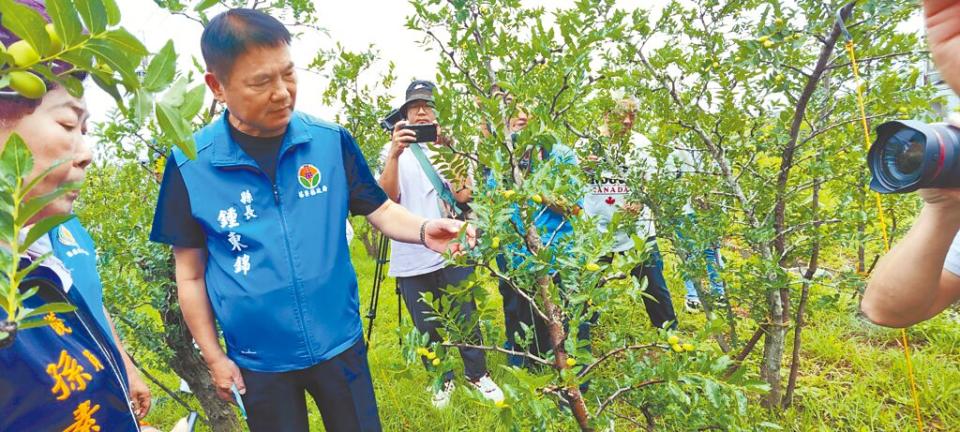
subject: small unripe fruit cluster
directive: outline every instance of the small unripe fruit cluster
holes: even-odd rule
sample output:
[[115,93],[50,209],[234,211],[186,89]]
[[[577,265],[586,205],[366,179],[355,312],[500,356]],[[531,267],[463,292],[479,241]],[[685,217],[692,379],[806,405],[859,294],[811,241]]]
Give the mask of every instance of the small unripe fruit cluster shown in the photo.
[[[22,96],[31,99],[39,99],[43,97],[47,90],[46,85],[42,79],[33,73],[26,71],[11,71],[9,74],[9,87]],[[24,40],[13,42],[9,47],[4,47],[0,43],[0,51],[4,51],[12,58],[14,67],[28,67],[36,63],[40,60],[40,56],[34,47],[28,42]]]
[[672,350],[678,353],[687,352],[691,352],[695,350],[695,346],[690,343],[682,343],[679,337],[675,335],[672,335],[668,337],[667,341],[670,345]]
[[426,357],[430,361],[432,365],[437,366],[441,363],[440,359],[437,357],[436,353],[425,348],[421,347],[416,349],[416,353],[421,356]]

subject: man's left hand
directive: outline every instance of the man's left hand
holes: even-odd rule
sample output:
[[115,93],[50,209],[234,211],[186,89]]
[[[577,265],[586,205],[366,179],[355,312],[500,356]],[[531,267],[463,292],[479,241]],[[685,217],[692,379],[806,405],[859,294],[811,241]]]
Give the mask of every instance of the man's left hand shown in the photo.
[[466,245],[459,242],[455,242],[465,222],[449,219],[434,219],[428,221],[424,228],[424,234],[425,246],[437,252],[442,253],[446,251],[450,251],[454,254],[459,254],[476,245],[476,230],[472,225],[466,224]]
[[149,412],[151,405],[151,393],[148,386],[146,384],[142,379],[138,371],[134,371],[133,373],[129,373],[130,395],[134,408],[134,412],[139,420],[140,419],[144,418]]
[[630,214],[635,216],[640,214],[644,207],[642,203],[624,203],[621,207],[622,210]]

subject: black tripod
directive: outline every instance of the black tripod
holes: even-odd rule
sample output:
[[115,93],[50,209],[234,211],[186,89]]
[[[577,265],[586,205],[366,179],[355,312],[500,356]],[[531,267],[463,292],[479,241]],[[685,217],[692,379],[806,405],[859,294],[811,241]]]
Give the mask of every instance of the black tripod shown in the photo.
[[[373,286],[371,292],[370,302],[366,316],[369,321],[367,331],[367,342],[368,346],[372,344],[372,334],[374,321],[377,316],[378,307],[379,303],[380,289],[386,276],[384,266],[389,263],[388,254],[388,239],[382,233],[378,233],[376,265],[375,269]],[[402,318],[402,300],[398,283],[395,287],[395,291],[398,297],[398,328]],[[402,336],[398,336],[398,342],[402,347]]]

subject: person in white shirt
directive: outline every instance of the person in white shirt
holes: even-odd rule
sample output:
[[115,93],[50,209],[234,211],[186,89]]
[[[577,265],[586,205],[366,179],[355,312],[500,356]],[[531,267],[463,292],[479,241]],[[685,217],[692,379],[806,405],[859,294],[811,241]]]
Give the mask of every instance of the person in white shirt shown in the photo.
[[[434,168],[431,159],[435,154],[427,143],[417,143],[414,131],[403,127],[410,125],[438,124],[433,99],[434,84],[428,81],[413,81],[406,91],[406,100],[399,110],[403,119],[394,126],[391,142],[387,144],[382,155],[384,166],[378,182],[390,198],[416,215],[431,218],[441,218],[445,212],[455,212],[471,199],[471,191],[468,180],[449,182]],[[440,322],[430,319],[435,310],[421,298],[424,293],[431,293],[435,299],[443,296],[445,287],[455,286],[468,278],[475,270],[471,267],[448,266],[443,256],[421,245],[392,241],[389,275],[396,278],[405,303],[417,329],[421,332],[429,334],[431,342],[440,342],[441,338],[437,331]],[[467,381],[488,400],[501,401],[505,398],[502,391],[492,380],[487,370],[484,351],[478,349],[460,348]],[[447,406],[454,388],[453,371],[446,371],[444,384],[433,394],[433,404],[439,408]],[[451,306],[459,309],[465,322],[477,321],[474,317],[476,305],[472,300]],[[475,322],[476,326],[472,340],[466,342],[479,345],[481,341],[479,323]],[[448,143],[447,139],[438,133],[438,144]],[[431,359],[423,357],[424,364],[429,366]]]
[[[599,232],[606,232],[616,212],[626,212],[639,218],[632,229],[618,231],[615,235],[615,241],[610,253],[602,261],[611,263],[614,255],[623,253],[637,247],[631,237],[635,234],[647,241],[649,256],[646,261],[632,269],[631,274],[639,281],[646,277],[648,297],[642,298],[653,327],[677,329],[677,318],[663,272],[663,261],[656,240],[656,230],[651,210],[641,203],[630,198],[630,188],[626,180],[628,172],[632,169],[628,164],[644,163],[635,155],[641,146],[649,146],[649,140],[639,134],[633,134],[636,110],[636,103],[628,98],[619,101],[614,112],[607,116],[605,133],[611,145],[604,149],[594,149],[588,159],[602,167],[591,172],[591,183],[584,199],[584,210],[587,215],[597,219]],[[606,157],[612,160],[601,161]]]

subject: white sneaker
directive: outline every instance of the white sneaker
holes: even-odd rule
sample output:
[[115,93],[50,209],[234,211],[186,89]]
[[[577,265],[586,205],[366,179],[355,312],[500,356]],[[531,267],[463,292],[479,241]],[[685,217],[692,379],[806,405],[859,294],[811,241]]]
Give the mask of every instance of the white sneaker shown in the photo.
[[479,391],[484,398],[495,403],[502,402],[505,398],[503,391],[491,378],[489,374],[486,374],[476,381],[467,380],[471,385]]
[[[455,387],[453,380],[446,381],[441,387],[440,390],[433,393],[432,403],[435,408],[441,409],[446,407],[449,403]],[[432,387],[428,387],[427,391],[432,391]]]

